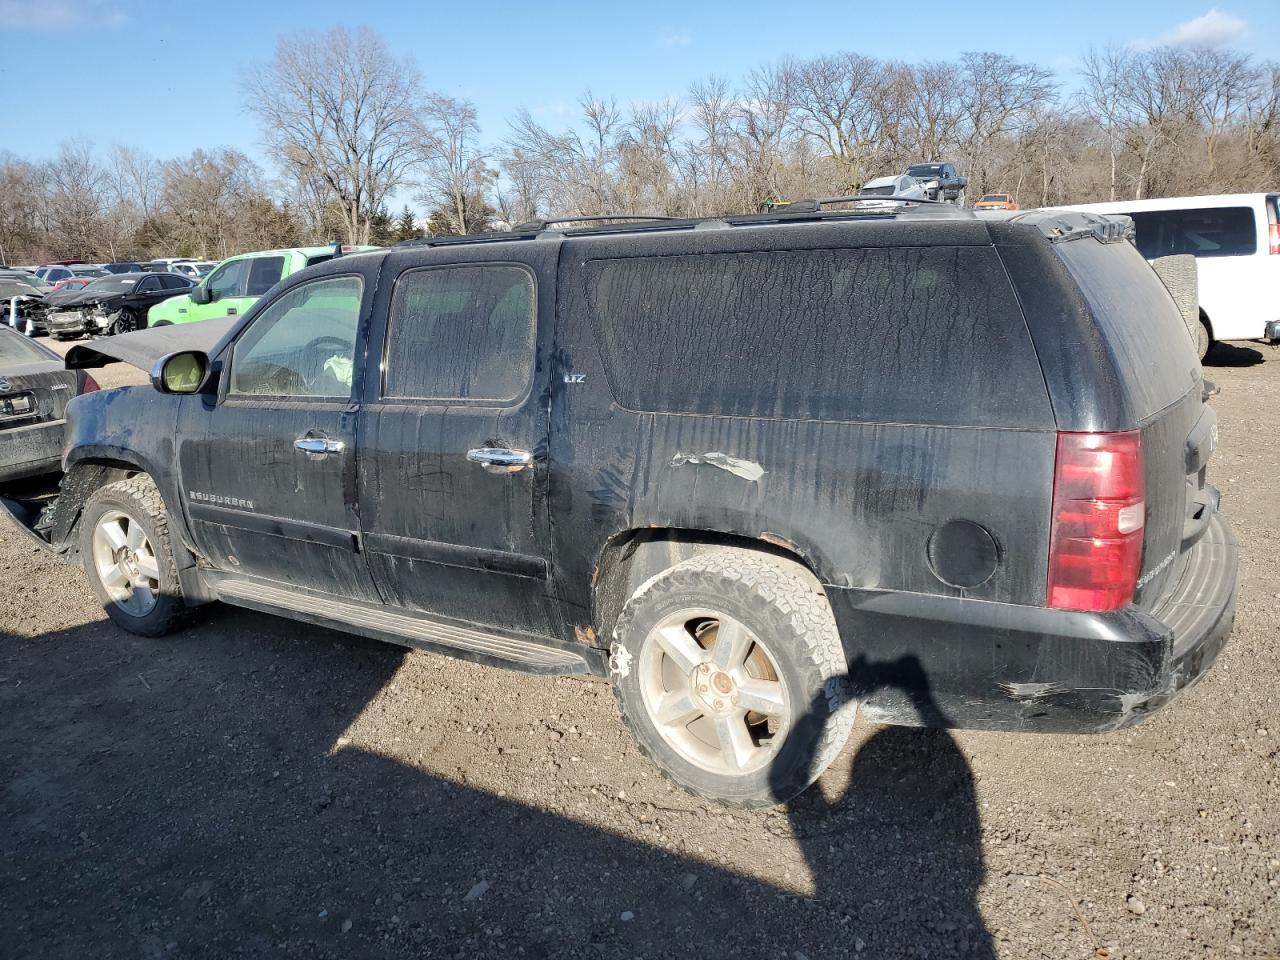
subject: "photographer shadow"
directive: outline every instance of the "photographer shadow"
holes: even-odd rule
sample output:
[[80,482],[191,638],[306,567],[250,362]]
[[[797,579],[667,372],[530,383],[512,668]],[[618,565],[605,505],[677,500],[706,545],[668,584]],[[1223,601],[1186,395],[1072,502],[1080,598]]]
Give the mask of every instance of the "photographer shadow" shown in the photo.
[[[866,737],[855,749],[842,795],[829,798],[822,782],[786,805],[788,816],[813,878],[815,899],[850,917],[856,934],[855,949],[875,957],[922,956],[995,960],[995,947],[976,900],[986,873],[978,804],[973,773],[957,742],[946,729],[949,720],[933,699],[922,666],[913,655],[891,661],[871,662],[861,656],[851,664],[847,679],[860,701],[885,693],[900,707],[909,702],[921,727],[886,726],[865,734],[865,724],[855,725],[854,739]],[[829,716],[820,696],[811,704],[809,717]],[[823,780],[832,782],[843,773],[840,760]]]

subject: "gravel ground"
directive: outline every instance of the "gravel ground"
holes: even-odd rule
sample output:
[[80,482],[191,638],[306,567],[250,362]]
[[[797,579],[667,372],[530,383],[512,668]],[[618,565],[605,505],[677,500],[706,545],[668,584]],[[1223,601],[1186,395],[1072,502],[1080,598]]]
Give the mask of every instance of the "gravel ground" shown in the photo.
[[[0,955],[8,957],[593,957],[1152,958],[1280,957],[1280,713],[1277,709],[1280,521],[1272,484],[1279,455],[1280,353],[1219,346],[1206,373],[1220,385],[1221,448],[1211,469],[1243,547],[1237,631],[1210,677],[1146,724],[1114,735],[1086,737],[956,733],[858,726],[849,747],[817,787],[785,809],[742,814],[707,805],[668,785],[633,749],[603,683],[524,677],[231,609],[206,609],[192,627],[162,642],[135,638],[107,623],[77,569],[54,562],[4,522],[0,529]],[[113,367],[100,380],[109,385],[131,374]]]

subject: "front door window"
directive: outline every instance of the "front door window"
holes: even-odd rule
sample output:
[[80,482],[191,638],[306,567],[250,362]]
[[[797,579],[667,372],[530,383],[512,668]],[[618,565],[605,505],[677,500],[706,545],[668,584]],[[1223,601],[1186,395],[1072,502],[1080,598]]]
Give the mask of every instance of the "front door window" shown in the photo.
[[248,272],[249,262],[245,260],[237,260],[223,265],[210,276],[206,286],[213,295],[213,300],[242,296],[246,277]]
[[331,398],[344,400],[350,397],[363,282],[359,276],[339,276],[298,285],[270,304],[256,319],[234,347],[228,396],[235,397]]

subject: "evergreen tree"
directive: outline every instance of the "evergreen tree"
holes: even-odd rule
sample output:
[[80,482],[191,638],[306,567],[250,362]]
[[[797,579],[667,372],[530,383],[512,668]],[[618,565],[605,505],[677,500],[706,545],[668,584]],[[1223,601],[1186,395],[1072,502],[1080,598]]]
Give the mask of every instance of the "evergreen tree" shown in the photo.
[[421,236],[421,232],[417,226],[415,216],[407,203],[396,221],[396,241],[403,241],[417,239]]

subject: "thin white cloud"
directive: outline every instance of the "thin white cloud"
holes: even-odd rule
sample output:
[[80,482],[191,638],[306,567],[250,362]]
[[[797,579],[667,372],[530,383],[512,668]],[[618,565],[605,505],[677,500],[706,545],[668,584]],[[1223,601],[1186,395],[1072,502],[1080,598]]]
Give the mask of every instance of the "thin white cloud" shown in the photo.
[[1215,8],[1200,16],[1179,24],[1170,31],[1157,39],[1136,41],[1133,46],[1139,49],[1148,49],[1160,46],[1187,47],[1220,47],[1231,43],[1242,35],[1247,25],[1243,19]]
[[658,39],[659,44],[663,47],[668,49],[688,46],[692,44],[693,40],[692,36],[688,32],[666,29],[661,32]]
[[119,27],[128,20],[125,11],[102,0],[0,0],[0,31],[27,32],[54,31],[104,26],[109,27]]
[[532,115],[536,117],[545,117],[562,118],[576,116],[581,110],[581,106],[565,101],[535,105],[531,111]]

